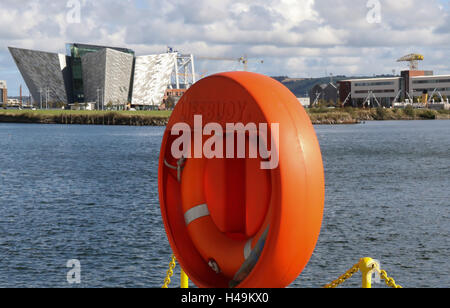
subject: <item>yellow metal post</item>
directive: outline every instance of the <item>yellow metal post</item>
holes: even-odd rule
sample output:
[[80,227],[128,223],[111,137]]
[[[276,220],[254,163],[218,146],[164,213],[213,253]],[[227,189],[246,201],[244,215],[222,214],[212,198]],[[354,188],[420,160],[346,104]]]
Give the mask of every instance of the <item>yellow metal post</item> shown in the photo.
[[374,265],[378,264],[372,259],[372,258],[362,258],[360,261],[360,270],[362,274],[362,288],[372,288],[372,276],[374,268]]
[[334,281],[329,284],[325,285],[324,288],[335,288],[342,284],[351,277],[359,271],[361,271],[362,275],[362,288],[372,288],[372,277],[375,272],[376,278],[375,282],[380,283],[381,279],[385,281],[387,286],[393,288],[402,288],[401,286],[396,284],[395,280],[387,275],[386,271],[381,269],[379,261],[375,260],[371,258],[363,258],[344,274]]
[[182,268],[181,271],[181,285],[180,283],[181,288],[189,288],[189,279],[185,272],[184,272]]

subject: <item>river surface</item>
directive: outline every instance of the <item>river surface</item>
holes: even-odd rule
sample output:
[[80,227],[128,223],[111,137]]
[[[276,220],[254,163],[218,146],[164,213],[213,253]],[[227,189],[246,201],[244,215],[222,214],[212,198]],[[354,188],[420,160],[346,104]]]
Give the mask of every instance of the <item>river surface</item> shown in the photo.
[[[0,287],[73,287],[67,283],[67,260],[76,259],[81,262],[81,283],[78,287],[161,287],[171,254],[160,215],[157,186],[157,168],[159,152],[164,128],[0,124]],[[446,263],[450,252],[450,121],[397,121],[393,122],[369,122],[363,125],[316,126],[323,153],[326,173],[326,199],[324,221],[320,238],[311,261],[292,287],[320,287],[341,275],[362,257],[367,256],[380,260],[383,268],[400,284],[407,287],[450,287],[450,266]],[[357,288],[360,284],[360,275],[356,275],[344,285]],[[179,285],[179,278],[174,278],[173,286]]]

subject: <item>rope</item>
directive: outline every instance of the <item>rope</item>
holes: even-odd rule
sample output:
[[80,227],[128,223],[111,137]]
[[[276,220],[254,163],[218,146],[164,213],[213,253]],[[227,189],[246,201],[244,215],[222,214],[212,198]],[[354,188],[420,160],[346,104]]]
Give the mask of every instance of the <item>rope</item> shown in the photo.
[[182,158],[177,161],[177,166],[170,165],[167,161],[168,160],[164,160],[164,164],[169,168],[175,170],[177,170],[177,178],[178,182],[181,182],[181,177],[182,171],[184,167],[186,160],[183,156]]

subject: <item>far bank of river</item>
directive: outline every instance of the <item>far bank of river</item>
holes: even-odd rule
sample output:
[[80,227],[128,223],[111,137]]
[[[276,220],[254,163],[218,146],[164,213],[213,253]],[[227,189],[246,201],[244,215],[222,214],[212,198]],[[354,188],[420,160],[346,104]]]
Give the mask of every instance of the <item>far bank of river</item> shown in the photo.
[[310,116],[312,122],[317,125],[324,124],[355,124],[367,121],[381,121],[404,120],[450,120],[450,110],[445,110],[417,109],[410,108],[402,109],[391,109],[379,108],[365,109],[346,107],[348,108],[338,109],[318,108],[308,109],[308,113]]
[[[91,125],[116,125],[139,126],[166,126],[172,112],[168,111],[69,111],[61,110],[0,110],[0,123],[25,123],[48,124],[68,124]],[[402,120],[439,120],[450,119],[450,111],[446,110],[439,111],[426,109],[365,109],[349,108],[339,109],[315,108],[307,110],[313,124],[317,125],[355,124],[367,121]]]

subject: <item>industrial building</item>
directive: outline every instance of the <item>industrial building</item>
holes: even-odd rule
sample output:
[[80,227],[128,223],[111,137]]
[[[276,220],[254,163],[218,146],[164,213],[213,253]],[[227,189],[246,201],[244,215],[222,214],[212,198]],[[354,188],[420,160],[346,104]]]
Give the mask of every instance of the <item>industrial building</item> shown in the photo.
[[391,78],[383,78],[361,79],[354,79],[339,81],[339,90],[340,101],[346,105],[349,101],[351,106],[362,106],[366,103],[368,104],[373,98],[380,106],[390,107],[392,103],[401,92],[401,87],[402,85],[400,77],[395,77]]
[[310,91],[309,96],[310,94],[310,106],[312,107],[318,104],[319,102],[330,103],[334,105],[337,103],[338,97],[338,87],[334,84],[330,82],[331,83],[325,84],[318,84],[313,87]]
[[427,92],[430,96],[434,96],[434,94],[442,95],[443,96],[450,97],[450,75],[438,75],[434,76],[417,76],[410,79],[409,87],[413,97],[419,96],[423,93]]
[[403,71],[400,77],[343,80],[339,82],[339,97],[341,102],[346,105],[355,106],[390,107],[394,104],[405,100],[410,102],[422,100],[424,94],[428,95],[427,96],[430,103],[437,94],[441,101],[446,101],[450,94],[450,75],[433,76],[432,72],[418,71]]
[[412,103],[418,101],[423,102],[424,98],[427,104],[432,103],[436,95],[442,103],[446,102],[450,96],[450,75],[446,75],[434,76],[433,71],[418,70],[418,61],[422,61],[424,57],[418,54],[410,54],[399,59],[398,62],[409,62],[409,70],[402,71],[399,77],[374,78],[362,79],[351,79],[339,81],[339,99],[342,105],[350,106],[387,107],[391,107],[400,102],[408,101]]
[[157,107],[162,104],[167,88],[171,88],[173,83],[178,88],[189,88],[195,81],[194,55],[184,55],[171,51],[164,54],[141,56],[136,56],[132,49],[91,45],[73,43],[66,46],[67,54],[62,54],[9,47],[10,52],[26,83],[32,97],[36,105],[41,107],[59,104],[69,105],[94,104],[97,109],[121,109],[129,107],[144,109]]
[[7,86],[6,81],[4,81],[0,80],[0,105],[6,104],[8,100],[7,91]]
[[297,98],[302,106],[308,108],[312,105],[311,104],[310,97],[297,97]]

